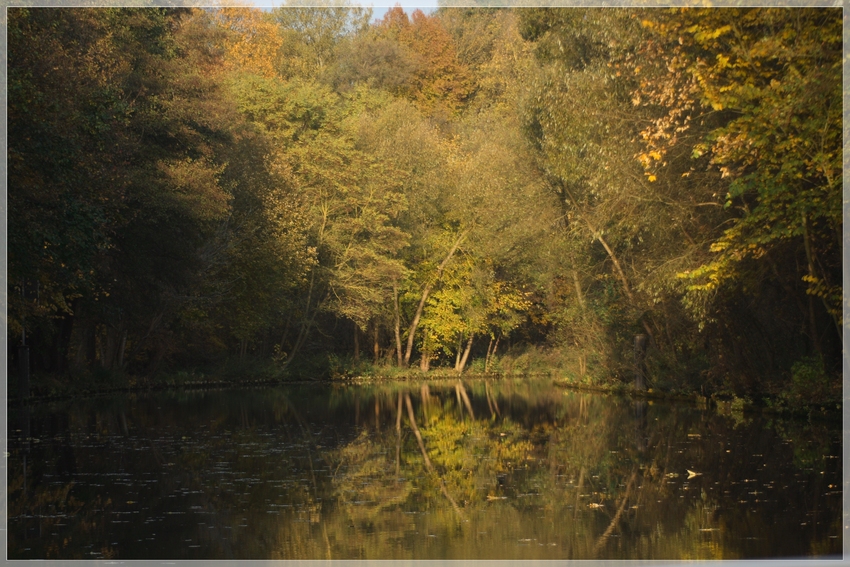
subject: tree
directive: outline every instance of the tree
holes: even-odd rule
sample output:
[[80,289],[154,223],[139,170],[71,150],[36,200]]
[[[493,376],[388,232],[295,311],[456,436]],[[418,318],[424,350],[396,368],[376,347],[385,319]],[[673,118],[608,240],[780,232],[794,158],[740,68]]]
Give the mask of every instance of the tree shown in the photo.
[[12,225],[10,284],[32,278],[43,282],[42,315],[68,320],[55,344],[57,368],[61,367],[70,344],[75,351],[73,360],[86,367],[97,358],[107,370],[123,358],[124,346],[131,342],[135,353],[150,343],[157,328],[191,297],[206,264],[198,252],[230,209],[230,195],[218,182],[224,166],[222,153],[229,136],[229,122],[235,117],[210,74],[218,64],[213,32],[203,23],[201,14],[187,10],[21,10],[14,13],[10,49],[18,57],[11,69],[10,126],[17,139],[10,147],[10,216],[16,219]]
[[299,59],[295,53],[285,53],[285,38],[281,35],[279,27],[269,14],[253,8],[223,7],[214,10],[212,14],[213,20],[217,26],[227,31],[227,38],[224,43],[225,63],[227,69],[256,74],[268,78],[280,75],[287,76],[294,73],[292,59]]
[[329,3],[324,6],[303,6],[296,1],[272,10],[271,17],[278,25],[281,33],[288,43],[299,43],[304,46],[305,71],[307,76],[319,74],[334,62],[337,55],[337,47],[346,37],[363,32],[371,19],[372,12],[370,8],[353,7],[346,2],[341,4]]
[[[797,237],[804,241],[807,293],[821,298],[840,331],[841,297],[834,260],[841,242],[840,151],[840,19],[836,10],[798,10],[773,10],[695,11],[685,10],[645,23],[659,43],[649,48],[668,48],[664,60],[676,60],[664,83],[647,93],[653,103],[659,103],[672,88],[681,98],[643,134],[653,155],[661,157],[678,141],[670,132],[687,129],[697,108],[709,108],[724,115],[724,120],[692,149],[695,155],[710,153],[712,164],[731,180],[725,206],[739,210],[734,222],[712,246],[716,258],[688,274],[694,281],[693,290],[710,290],[735,276],[740,262],[747,258],[759,259],[780,242]],[[671,45],[674,35],[680,45]]]
[[453,39],[436,16],[427,16],[420,10],[415,10],[410,17],[397,5],[386,13],[384,18],[376,24],[376,31],[379,38],[391,39],[400,45],[404,58],[413,62],[413,72],[409,74],[410,80],[404,94],[414,100],[423,112],[437,116],[444,120],[458,112],[471,93],[467,71],[458,61]]

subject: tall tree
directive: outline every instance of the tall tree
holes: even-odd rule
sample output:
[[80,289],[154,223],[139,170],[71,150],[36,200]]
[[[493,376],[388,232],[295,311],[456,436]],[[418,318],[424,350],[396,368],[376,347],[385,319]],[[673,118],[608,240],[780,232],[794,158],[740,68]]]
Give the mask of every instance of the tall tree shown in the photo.
[[820,9],[778,10],[684,10],[660,14],[645,23],[655,40],[646,47],[668,65],[669,71],[656,86],[644,88],[648,101],[668,108],[643,134],[649,148],[648,166],[652,169],[679,140],[674,133],[687,130],[696,115],[705,109],[721,115],[720,123],[692,148],[694,155],[709,154],[712,163],[731,181],[726,198],[726,207],[737,210],[733,222],[712,245],[715,258],[689,273],[694,291],[711,291],[728,278],[735,278],[742,261],[766,259],[770,250],[793,238],[802,241],[805,258],[802,279],[807,282],[807,294],[820,298],[841,334],[841,293],[837,264],[841,242],[841,130],[840,126],[841,20],[837,10]]

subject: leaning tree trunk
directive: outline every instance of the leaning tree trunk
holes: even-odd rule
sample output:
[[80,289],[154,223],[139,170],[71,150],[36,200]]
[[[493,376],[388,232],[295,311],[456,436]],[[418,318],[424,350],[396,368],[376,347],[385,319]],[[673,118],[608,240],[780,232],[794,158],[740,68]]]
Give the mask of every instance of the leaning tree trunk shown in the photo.
[[474,334],[471,334],[468,341],[465,349],[462,356],[456,369],[459,373],[463,372],[469,356],[474,337]]
[[406,349],[404,359],[404,366],[408,366],[412,353],[415,335],[423,310],[428,297],[433,288],[440,279],[445,268],[457,249],[468,233],[468,230],[461,233],[455,241],[447,254],[437,269],[436,277],[427,284],[423,290],[421,297],[412,321],[408,329],[408,336]]
[[[593,225],[572,194],[568,187],[564,186],[564,190],[570,199],[594,238],[600,242],[608,255],[614,267],[615,276],[620,280],[624,292],[630,303],[635,306],[635,298],[631,290],[628,279],[622,269],[620,261],[599,230]],[[657,345],[655,338],[655,334],[651,327],[645,319],[641,318],[642,325],[653,342]]]

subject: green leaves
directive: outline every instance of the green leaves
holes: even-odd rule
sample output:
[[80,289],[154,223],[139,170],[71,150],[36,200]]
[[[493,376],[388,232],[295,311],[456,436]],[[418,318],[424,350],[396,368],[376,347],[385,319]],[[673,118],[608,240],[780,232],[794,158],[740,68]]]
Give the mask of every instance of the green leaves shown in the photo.
[[[700,79],[702,103],[734,112],[726,123],[713,130],[707,138],[713,162],[730,180],[726,206],[742,206],[744,212],[711,248],[720,255],[703,270],[691,273],[691,278],[710,271],[717,278],[734,277],[734,265],[745,258],[762,256],[766,247],[804,234],[802,219],[810,219],[828,233],[838,230],[841,224],[840,193],[836,180],[839,169],[840,121],[836,110],[840,105],[840,60],[837,54],[841,40],[840,23],[837,12],[826,10],[803,10],[793,15],[784,11],[766,10],[729,13],[724,11],[684,12],[682,20],[699,22],[684,29],[693,38],[675,51],[688,64],[688,70]],[[831,246],[815,253],[830,256],[837,252]]]

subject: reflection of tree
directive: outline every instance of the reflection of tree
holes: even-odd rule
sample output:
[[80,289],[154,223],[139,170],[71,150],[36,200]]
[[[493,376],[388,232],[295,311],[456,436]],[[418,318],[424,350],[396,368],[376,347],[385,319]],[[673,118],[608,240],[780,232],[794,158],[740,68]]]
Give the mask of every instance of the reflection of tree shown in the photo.
[[[326,389],[300,388],[165,395],[128,401],[76,403],[59,415],[32,419],[32,447],[23,476],[23,445],[11,442],[9,464],[9,557],[111,557],[118,558],[408,559],[735,558],[837,553],[841,545],[840,458],[840,431],[821,424],[767,423],[755,417],[742,424],[726,417],[663,404],[641,406],[615,398],[561,391],[546,384],[506,381],[402,383]],[[687,469],[704,473],[689,479]]]

